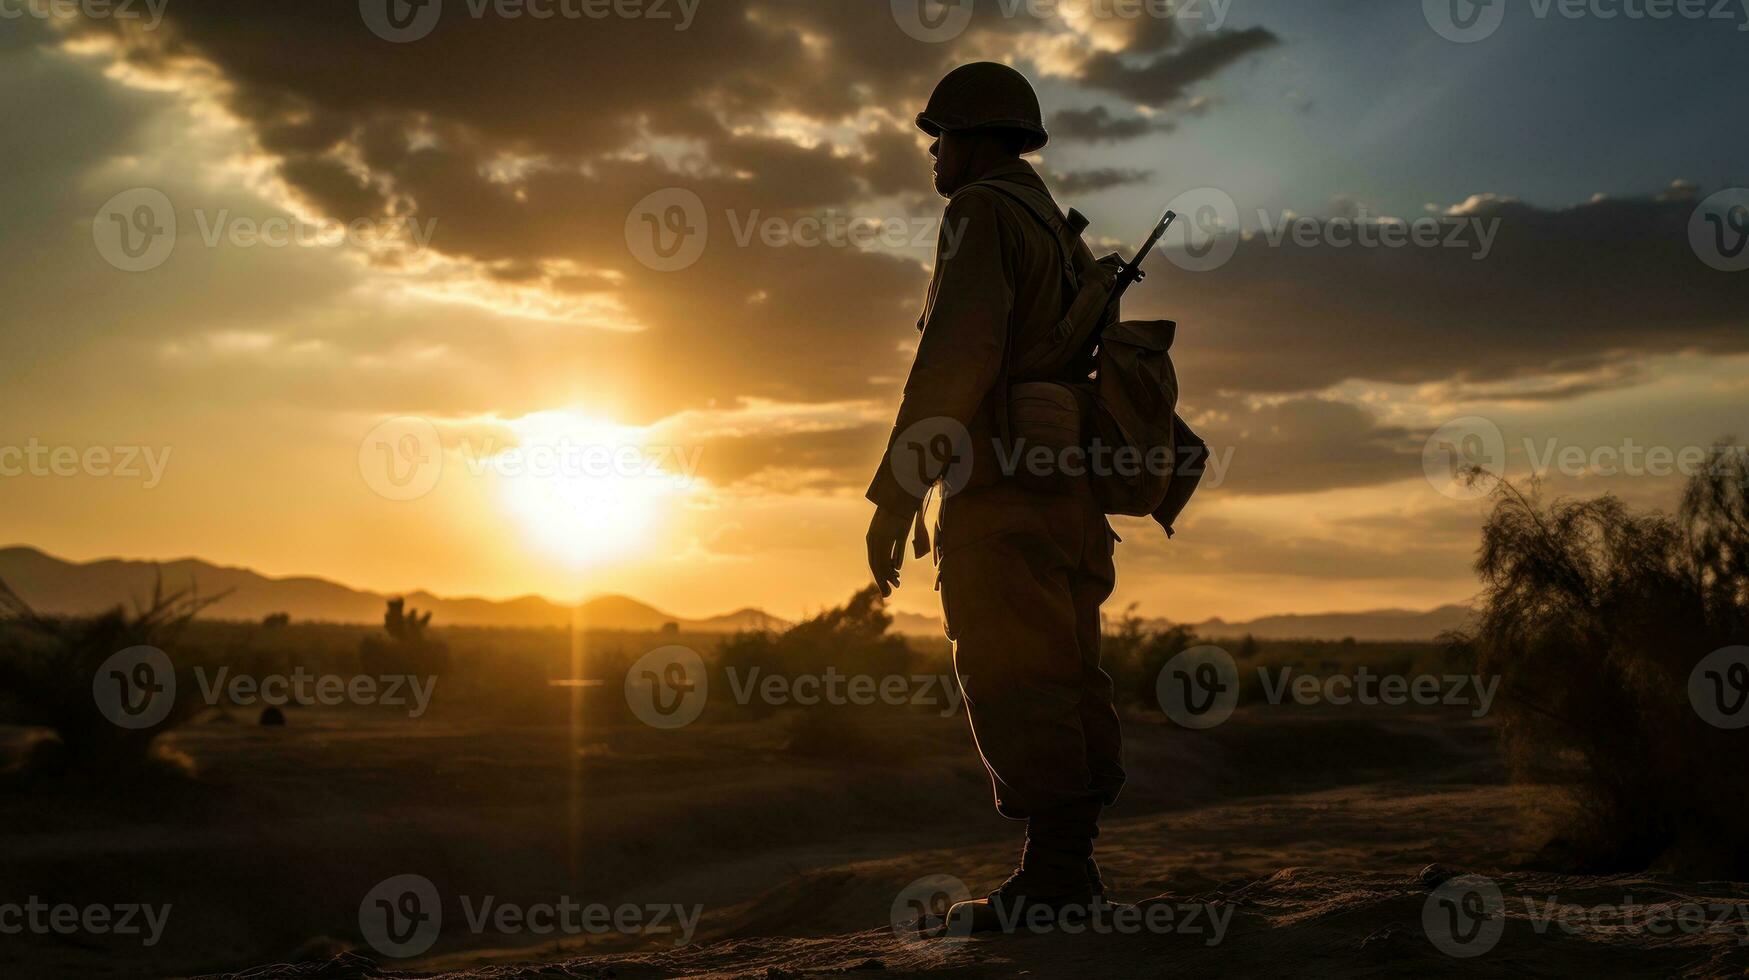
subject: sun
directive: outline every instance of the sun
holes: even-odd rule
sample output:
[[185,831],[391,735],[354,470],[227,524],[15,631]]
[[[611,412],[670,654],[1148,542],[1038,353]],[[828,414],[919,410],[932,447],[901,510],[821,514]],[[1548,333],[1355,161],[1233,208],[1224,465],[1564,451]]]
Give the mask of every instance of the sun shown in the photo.
[[669,506],[684,490],[684,475],[673,471],[662,448],[648,445],[645,430],[602,421],[565,410],[530,414],[506,423],[516,436],[516,444],[495,455],[492,460],[506,508],[524,527],[532,544],[575,568],[592,567],[649,547]]

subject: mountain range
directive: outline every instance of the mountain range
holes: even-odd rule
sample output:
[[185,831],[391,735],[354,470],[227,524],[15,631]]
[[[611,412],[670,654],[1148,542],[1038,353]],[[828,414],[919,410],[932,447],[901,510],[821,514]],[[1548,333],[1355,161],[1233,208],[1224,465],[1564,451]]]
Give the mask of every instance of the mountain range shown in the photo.
[[[34,609],[47,614],[86,615],[147,600],[160,576],[166,591],[191,591],[200,596],[226,595],[205,613],[212,618],[247,620],[282,612],[299,621],[380,623],[387,599],[401,595],[413,609],[432,611],[435,625],[526,627],[570,627],[575,609],[534,595],[501,600],[439,597],[423,590],[400,593],[383,593],[354,589],[319,577],[269,577],[246,568],[222,566],[191,558],[160,562],[114,559],[71,563],[26,546],[0,549],[0,578]],[[656,631],[671,622],[690,632],[731,632],[742,629],[787,627],[787,622],[750,608],[697,620],[675,616],[623,595],[604,595],[587,600],[582,607],[582,620],[592,629]]]
[[[435,625],[567,628],[573,621],[574,609],[534,595],[502,600],[439,597],[422,590],[403,593],[384,593],[356,589],[315,576],[271,577],[243,567],[222,566],[191,558],[162,562],[116,559],[70,562],[27,546],[0,548],[0,578],[38,612],[62,615],[87,615],[147,600],[160,577],[167,591],[190,590],[201,596],[225,595],[205,614],[214,618],[246,620],[284,612],[294,620],[363,623],[380,622],[387,599],[401,595],[413,609],[432,611]],[[1394,609],[1361,612],[1277,615],[1233,623],[1217,618],[1194,624],[1197,635],[1233,639],[1248,634],[1263,639],[1429,640],[1466,622],[1472,612],[1467,606],[1449,605],[1422,612]],[[789,622],[752,607],[701,619],[678,617],[627,596],[610,594],[588,599],[582,606],[582,620],[592,629],[651,631],[672,623],[687,632],[730,632],[746,629],[788,627]],[[910,635],[942,637],[942,625],[935,617],[897,611],[893,630]]]

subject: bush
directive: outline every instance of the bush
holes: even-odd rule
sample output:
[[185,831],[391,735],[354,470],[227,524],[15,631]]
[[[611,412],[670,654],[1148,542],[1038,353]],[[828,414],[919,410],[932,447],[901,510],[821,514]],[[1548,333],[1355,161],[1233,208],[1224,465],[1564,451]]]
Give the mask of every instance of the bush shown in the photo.
[[427,676],[441,674],[447,669],[449,659],[447,645],[428,636],[426,632],[433,614],[428,610],[422,617],[416,610],[406,611],[403,597],[388,600],[384,620],[384,630],[388,637],[367,636],[360,640],[360,668],[362,672],[377,676],[405,675],[412,676]]
[[1201,642],[1189,626],[1181,624],[1168,625],[1157,629],[1151,628],[1136,614],[1137,604],[1132,603],[1118,620],[1115,629],[1104,633],[1101,642],[1101,661],[1103,669],[1113,677],[1116,701],[1146,707],[1158,712],[1160,708],[1157,691],[1158,675],[1173,656]]
[[1474,631],[1455,638],[1485,672],[1500,675],[1501,740],[1509,766],[1518,778],[1562,785],[1578,806],[1565,838],[1550,841],[1549,856],[1579,871],[1639,870],[1655,862],[1740,878],[1749,875],[1749,852],[1742,817],[1749,809],[1749,774],[1741,765],[1749,730],[1727,730],[1706,723],[1690,703],[1687,684],[1697,661],[1721,647],[1745,642],[1749,603],[1749,470],[1734,449],[1716,451],[1710,467],[1690,481],[1679,515],[1632,512],[1614,497],[1542,502],[1534,485],[1528,493],[1504,485],[1486,523],[1476,567],[1485,586],[1484,605]]
[[114,775],[140,771],[172,760],[153,746],[154,739],[194,716],[202,706],[191,671],[176,666],[177,695],[167,718],[147,728],[125,728],[113,722],[100,711],[93,693],[98,670],[111,656],[130,647],[147,646],[163,649],[174,665],[173,647],[190,620],[221,596],[202,600],[185,593],[164,594],[159,582],[149,603],[131,613],[120,607],[93,617],[50,617],[37,614],[4,583],[0,581],[0,715],[19,725],[45,727],[53,732],[54,743],[38,746],[32,755],[33,765]]
[[[887,632],[892,622],[876,587],[870,586],[854,594],[844,606],[825,611],[781,633],[754,631],[737,633],[725,640],[718,650],[717,667],[724,675],[724,690],[728,690],[727,672],[732,669],[743,684],[756,668],[760,676],[781,675],[787,677],[823,674],[830,666],[840,674],[866,675],[877,678],[911,673],[914,653],[904,637]],[[756,699],[746,709],[757,715],[768,714],[773,708]]]

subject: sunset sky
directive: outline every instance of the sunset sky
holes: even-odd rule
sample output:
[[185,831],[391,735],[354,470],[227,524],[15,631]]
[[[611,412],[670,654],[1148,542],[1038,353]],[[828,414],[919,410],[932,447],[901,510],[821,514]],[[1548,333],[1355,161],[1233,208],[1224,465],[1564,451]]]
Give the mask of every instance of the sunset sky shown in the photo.
[[[868,580],[861,539],[872,507],[861,498],[898,403],[941,207],[914,115],[948,67],[979,58],[1013,63],[1037,84],[1054,139],[1033,160],[1102,245],[1131,249],[1170,200],[1186,214],[1196,259],[1178,234],[1126,302],[1126,315],[1175,317],[1184,412],[1223,460],[1170,541],[1148,523],[1121,519],[1117,602],[1179,620],[1439,604],[1475,594],[1470,565],[1485,501],[1440,493],[1423,468],[1431,434],[1460,417],[1488,420],[1514,478],[1552,451],[1583,460],[1548,475],[1548,488],[1669,507],[1681,479],[1653,460],[1610,466],[1628,445],[1670,454],[1749,433],[1749,253],[1730,255],[1729,206],[1749,202],[1749,7],[1704,5],[1729,17],[1606,17],[1624,4],[1600,0],[1577,17],[1513,2],[1488,37],[1450,40],[1431,0],[1200,0],[1159,18],[1160,3],[980,1],[969,16],[883,0],[648,0],[621,8],[557,0],[527,8],[443,0],[419,37],[389,41],[382,0],[135,0],[129,12],[43,19],[16,1],[0,24],[0,142],[7,166],[0,215],[0,544],[28,544],[69,559],[194,557],[370,588],[498,597],[623,592],[685,617],[754,604],[787,617],[841,601]],[[1351,245],[1358,227],[1431,230],[1438,244]],[[895,607],[934,615],[938,598],[913,562]],[[812,244],[811,228],[884,221],[887,233]],[[20,461],[79,450],[74,476]],[[310,232],[281,245],[253,239],[291,220]],[[143,475],[104,474],[134,446]],[[694,229],[676,254],[651,235]]]

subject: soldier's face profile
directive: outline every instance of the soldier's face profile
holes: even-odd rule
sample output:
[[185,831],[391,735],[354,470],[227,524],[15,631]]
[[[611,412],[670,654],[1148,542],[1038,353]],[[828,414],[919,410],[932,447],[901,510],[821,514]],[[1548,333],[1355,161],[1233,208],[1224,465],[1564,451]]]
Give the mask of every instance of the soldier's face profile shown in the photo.
[[951,195],[964,181],[965,170],[973,140],[966,134],[944,132],[930,144],[930,152],[935,161],[933,171],[934,185],[939,194],[945,197]]

